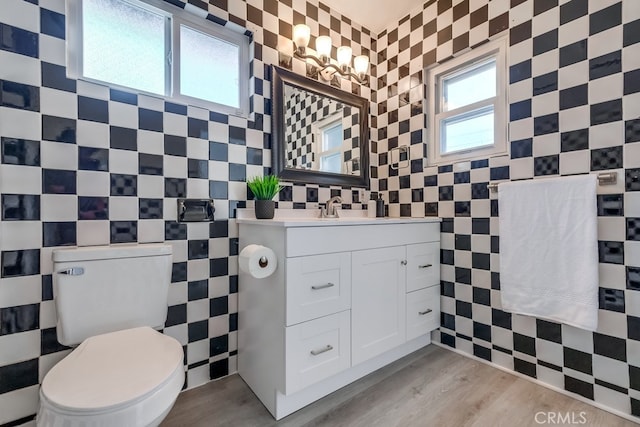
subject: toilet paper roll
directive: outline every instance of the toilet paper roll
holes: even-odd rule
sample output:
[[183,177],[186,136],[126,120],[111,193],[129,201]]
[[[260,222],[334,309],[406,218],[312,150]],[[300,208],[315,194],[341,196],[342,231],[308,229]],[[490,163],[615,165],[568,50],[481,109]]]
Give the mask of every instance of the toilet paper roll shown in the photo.
[[252,244],[245,247],[239,254],[239,265],[240,269],[255,278],[259,279],[268,277],[276,270],[277,264],[277,257],[273,250],[264,246],[255,244]]

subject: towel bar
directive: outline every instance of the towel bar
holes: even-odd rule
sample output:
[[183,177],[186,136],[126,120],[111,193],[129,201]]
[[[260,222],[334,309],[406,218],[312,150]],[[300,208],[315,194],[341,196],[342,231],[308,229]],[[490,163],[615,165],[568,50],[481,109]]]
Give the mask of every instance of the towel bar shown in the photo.
[[[617,183],[617,172],[602,172],[604,173],[599,173],[597,177],[599,185],[612,185]],[[498,187],[499,183],[488,183],[487,188],[492,192],[497,192]]]

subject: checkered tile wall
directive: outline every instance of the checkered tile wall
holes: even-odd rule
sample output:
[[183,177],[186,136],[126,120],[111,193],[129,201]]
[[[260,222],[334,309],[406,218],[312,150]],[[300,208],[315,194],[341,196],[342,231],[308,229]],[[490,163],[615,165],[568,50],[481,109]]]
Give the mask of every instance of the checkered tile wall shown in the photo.
[[[37,409],[39,383],[50,368],[70,351],[56,342],[56,319],[52,291],[52,252],[56,247],[135,242],[171,242],[174,260],[165,333],[177,338],[184,346],[188,388],[236,371],[237,336],[237,270],[238,236],[234,210],[248,205],[245,178],[269,172],[271,163],[269,66],[281,60],[277,47],[289,44],[293,23],[307,22],[314,34],[331,35],[336,46],[350,39],[355,54],[371,52],[371,33],[313,0],[301,2],[267,0],[166,1],[219,25],[245,29],[252,38],[251,89],[251,119],[245,119],[67,78],[65,66],[65,0],[2,0],[0,7],[0,208],[0,426],[18,425],[32,419]],[[345,201],[343,208],[362,208],[354,188],[293,185],[281,192],[279,206],[289,208],[317,208],[317,204],[339,194]],[[177,197],[215,198],[217,220],[211,224],[175,222]],[[369,98],[371,89],[342,81],[343,88]],[[291,69],[305,75],[308,69],[298,59],[288,62]]]
[[[391,216],[442,216],[442,326],[434,338],[442,343],[627,414],[640,417],[640,243],[638,229],[640,218],[640,4],[633,0],[442,0],[430,1],[379,35],[376,43],[377,63],[377,119],[379,188],[390,203]],[[568,326],[503,312],[500,303],[499,235],[496,196],[487,190],[487,182],[605,171],[616,171],[620,180],[616,186],[598,186],[598,198],[601,289],[598,332],[591,333]],[[508,37],[510,155],[423,169],[422,68],[466,52],[470,48],[495,37]],[[401,145],[410,145],[411,160],[409,167],[396,171],[389,167],[388,150]]]

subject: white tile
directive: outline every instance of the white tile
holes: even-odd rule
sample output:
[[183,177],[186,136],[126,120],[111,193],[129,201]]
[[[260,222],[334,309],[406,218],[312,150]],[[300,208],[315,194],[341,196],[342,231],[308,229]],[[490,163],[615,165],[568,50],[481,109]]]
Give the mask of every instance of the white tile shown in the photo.
[[588,128],[590,125],[590,110],[589,106],[581,106],[583,107],[578,107],[560,111],[559,116],[559,128],[560,132]]
[[[188,330],[186,324],[183,324],[164,328],[163,333],[174,338],[179,341],[181,345],[186,345],[188,342]],[[170,286],[174,286],[173,284]],[[185,286],[186,288],[186,283]],[[185,300],[186,302],[186,297]]]
[[164,176],[146,175],[138,175],[137,182],[138,193],[138,197],[145,198],[160,198],[164,197]]
[[123,150],[109,150],[109,169],[111,173],[126,174],[137,175],[139,170],[138,165],[138,153],[133,151]]
[[2,136],[16,138],[21,138],[33,140],[40,140],[42,127],[41,122],[41,116],[39,113],[11,108],[4,107],[0,107],[0,129],[2,129]]
[[631,406],[629,397],[625,392],[624,394],[606,387],[595,384],[594,387],[594,400],[600,404],[626,414],[631,413]]
[[564,389],[564,377],[563,373],[540,365],[537,365],[537,379],[542,382],[558,388],[560,389]]
[[199,299],[201,300],[189,301],[187,304],[187,322],[191,323],[199,321],[206,320],[209,318],[209,299]]
[[2,281],[2,286],[0,286],[0,307],[9,307],[30,304],[37,302],[41,300],[41,279],[39,275],[33,275],[31,276],[26,276],[3,278]]
[[[532,37],[535,37],[553,30],[559,27],[559,22],[560,8],[554,7],[543,13],[533,17],[532,22]],[[509,16],[511,19],[511,11]]]
[[514,141],[529,138],[533,133],[533,117],[524,119],[509,123],[509,140]]
[[585,60],[580,62],[563,67],[558,70],[558,89],[561,90],[570,88],[584,84],[586,78],[589,74],[589,62]]
[[38,410],[39,394],[39,385],[29,386],[18,390],[3,394],[0,400],[0,423],[4,424],[19,419],[35,414]]
[[56,37],[48,36],[44,34],[40,34],[39,39],[39,59],[44,62],[48,62],[54,64],[62,66],[66,66],[66,49],[65,41]]
[[40,10],[38,6],[21,0],[3,0],[2,10],[2,14],[0,14],[0,23],[6,24],[36,33],[40,33]]
[[109,220],[137,220],[139,211],[138,201],[138,197],[114,196],[109,197]]
[[42,244],[42,234],[41,223],[37,221],[4,221],[0,223],[0,236],[3,236],[0,240],[0,250],[6,250],[30,249],[39,248]]
[[563,346],[557,343],[541,339],[535,339],[536,349],[536,357],[540,360],[562,367],[563,365]]
[[640,115],[640,93],[636,93],[632,94],[626,95],[623,98],[623,120],[637,119]]
[[[626,192],[624,195],[624,209],[626,217],[640,217],[640,192]],[[624,175],[619,175],[619,181],[620,179],[624,180]]]
[[590,127],[589,132],[589,148],[594,149],[612,147],[621,145],[624,140],[624,123],[620,121],[613,122]]
[[63,0],[40,0],[39,5],[44,8],[54,11],[61,14],[65,14],[65,1]]
[[557,70],[559,66],[559,49],[553,49],[549,51],[544,53],[537,56],[532,59],[532,76],[538,76],[552,72]]
[[613,40],[622,40],[623,36],[623,26],[619,25],[612,28],[589,37],[587,49],[588,49],[588,58],[595,58],[619,49],[620,45],[616,46],[611,44]]
[[551,133],[553,134],[548,134],[534,137],[532,147],[533,156],[536,157],[543,156],[552,155],[556,154],[560,152],[560,133]]
[[586,39],[589,37],[589,16],[584,16],[574,20],[559,27],[558,38],[558,43],[559,47],[563,47],[578,41]]
[[103,220],[90,221],[77,221],[77,242],[78,246],[108,245],[110,242],[110,228],[109,221]]
[[629,388],[629,380],[628,367],[627,363],[599,355],[595,354],[593,356],[593,376],[597,379],[625,388]]
[[589,82],[588,93],[588,98],[589,104],[594,104],[620,98],[623,96],[623,80],[621,74],[614,74],[609,76],[603,77]]
[[41,329],[52,328],[56,326],[57,320],[57,314],[54,301],[44,301],[40,303],[40,313],[39,317],[40,325],[39,325]]
[[562,330],[563,346],[568,347],[588,353],[593,353],[593,336],[592,332],[563,324],[561,326]]
[[165,102],[163,98],[159,96],[157,97],[145,94],[140,94],[138,97],[138,107],[148,109],[159,111],[164,111],[164,102]]
[[162,133],[142,130],[138,130],[138,151],[144,153],[163,155],[164,153],[164,138]]
[[54,366],[65,357],[70,354],[72,350],[65,350],[63,351],[57,352],[46,355],[41,356],[38,361],[39,379],[41,383],[45,376],[53,366]]
[[134,129],[138,128],[138,110],[137,106],[113,101],[109,101],[108,105],[109,111],[109,121],[111,125],[121,127]]
[[640,143],[629,143],[624,145],[624,149],[623,160],[625,168],[640,168]]
[[187,158],[207,160],[209,159],[209,141],[197,138],[187,138]]
[[77,144],[61,143],[50,141],[42,141],[40,145],[41,149],[41,164],[42,168],[52,169],[75,170],[78,168],[78,149]]
[[598,225],[598,240],[609,241],[624,241],[626,233],[625,227],[625,223],[624,218],[620,217],[598,217],[597,221]]
[[[41,69],[40,62],[38,59],[25,56],[0,50],[0,61],[3,65],[0,69],[0,79],[36,86],[40,86],[41,82]],[[20,0],[20,3],[27,4],[26,2]]]
[[138,221],[138,242],[142,243],[155,242],[164,242],[164,221],[160,219],[158,220],[142,220]]
[[164,156],[164,177],[170,177],[183,178],[187,176],[187,157],[169,156]]
[[576,151],[560,153],[560,174],[567,175],[585,173],[590,171],[590,150],[579,150]]
[[186,136],[188,127],[188,121],[187,116],[179,115],[178,114],[164,113],[164,133],[169,135]]
[[44,87],[40,87],[40,110],[42,114],[73,119],[77,119],[77,97],[75,93],[68,92]]
[[40,194],[42,188],[41,169],[37,167],[27,167],[16,165],[2,164],[0,167],[0,193],[11,194]]
[[228,149],[228,159],[229,163],[237,163],[242,164],[246,163],[246,147],[241,145],[229,144]]
[[[597,332],[616,337],[623,338],[627,338],[627,333],[626,328],[621,328],[620,325],[624,325],[626,322],[626,318],[625,314],[606,310],[599,310],[598,315],[598,325]],[[629,302],[625,301],[626,305]]]
[[189,117],[195,118],[208,121],[209,119],[209,110],[203,108],[190,105],[188,105],[187,108],[187,113]]
[[628,265],[640,265],[640,241],[626,241],[624,244],[624,251],[625,263]]
[[43,194],[41,197],[41,217],[42,221],[48,221],[52,222],[61,221],[76,221],[78,218],[78,208],[77,197],[73,195]]
[[598,11],[606,8],[620,2],[619,0],[600,0],[597,2],[589,2],[589,8],[588,10],[590,14],[592,14]]
[[201,340],[196,342],[190,343],[188,344],[187,359],[187,364],[192,364],[196,362],[204,360],[208,360],[209,356],[209,340]]
[[210,381],[209,374],[209,364],[204,364],[204,365],[194,368],[187,370],[187,380],[188,388],[190,389],[206,383]]
[[188,281],[203,280],[208,278],[210,273],[209,268],[209,259],[200,259],[196,260],[188,260],[188,273],[187,277]]
[[623,265],[619,265],[606,263],[599,263],[599,270],[600,286],[607,288],[624,290],[626,286],[625,268]]
[[77,192],[78,196],[108,196],[110,193],[110,173],[91,171],[77,171]]
[[77,143],[79,146],[83,146],[101,148],[109,148],[110,142],[109,126],[105,124],[83,120],[76,121]]
[[88,97],[105,100],[109,100],[110,96],[110,90],[108,86],[83,80],[77,80],[77,91],[78,95],[86,96]]

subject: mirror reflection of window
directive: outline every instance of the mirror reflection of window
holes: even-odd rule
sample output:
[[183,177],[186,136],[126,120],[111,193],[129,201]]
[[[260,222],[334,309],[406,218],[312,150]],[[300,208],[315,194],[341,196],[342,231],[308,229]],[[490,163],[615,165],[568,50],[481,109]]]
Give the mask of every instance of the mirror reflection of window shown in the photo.
[[342,171],[342,163],[341,159],[342,149],[342,122],[335,122],[320,129],[322,141],[322,147],[318,154],[318,158],[320,159],[320,171],[326,172],[341,173]]

